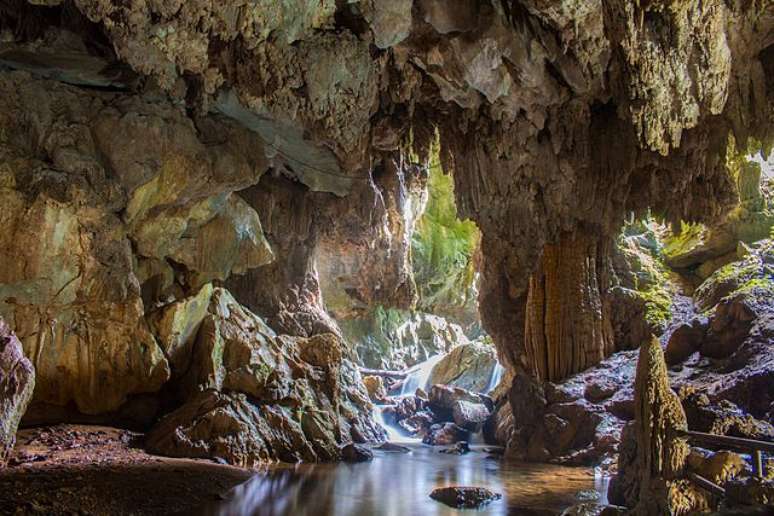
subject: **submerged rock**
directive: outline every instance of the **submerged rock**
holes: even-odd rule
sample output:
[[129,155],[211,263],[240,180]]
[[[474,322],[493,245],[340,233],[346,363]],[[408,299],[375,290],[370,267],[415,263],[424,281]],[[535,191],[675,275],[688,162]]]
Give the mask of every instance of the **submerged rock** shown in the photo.
[[21,343],[16,337],[2,318],[0,318],[0,469],[5,465],[14,446],[18,427],[22,417],[32,397],[35,384],[35,373],[31,363],[24,355]]
[[452,455],[465,455],[471,451],[469,445],[467,441],[459,441],[454,446],[440,450],[440,454],[441,453]]
[[385,442],[375,448],[384,452],[401,453],[410,453],[411,449],[405,446],[404,446],[390,442]]
[[442,503],[450,507],[462,509],[477,509],[482,508],[491,503],[502,498],[502,495],[481,487],[454,487],[435,488],[429,496],[433,499]]

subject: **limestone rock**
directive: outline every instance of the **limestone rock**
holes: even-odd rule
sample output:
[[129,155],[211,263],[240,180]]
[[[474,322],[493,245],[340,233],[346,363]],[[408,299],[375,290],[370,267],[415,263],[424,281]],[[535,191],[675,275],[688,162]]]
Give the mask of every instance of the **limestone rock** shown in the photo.
[[466,430],[453,423],[446,423],[442,424],[436,424],[431,426],[427,434],[423,439],[423,443],[435,446],[446,446],[454,444],[460,441],[468,441],[470,433]]
[[665,351],[665,359],[668,365],[672,366],[683,362],[695,352],[701,349],[708,325],[706,320],[695,319],[689,323],[685,323],[676,328],[671,335],[667,344]]
[[469,391],[460,388],[441,385],[433,385],[430,391],[428,404],[431,409],[442,417],[447,416],[451,418],[455,405],[459,401],[463,401],[471,403],[484,405],[490,412],[495,408],[492,399],[487,396]]
[[[228,432],[239,432],[240,449],[221,458],[241,464],[270,460],[284,460],[290,455],[296,460],[336,461],[340,456],[339,444],[354,441],[373,441],[382,439],[382,433],[370,417],[371,404],[356,367],[346,358],[340,338],[330,333],[307,338],[278,335],[259,318],[237,302],[227,290],[206,285],[196,296],[171,304],[156,314],[155,325],[159,340],[170,358],[173,375],[171,386],[183,406],[160,422],[151,432],[152,450],[169,454],[185,454],[191,447],[185,442],[164,436],[169,432],[187,435],[197,429],[196,439],[214,442],[224,439],[217,419],[224,410],[229,417]],[[212,419],[210,426],[196,425],[196,418]],[[212,454],[219,445],[213,445],[200,452]],[[265,420],[273,428],[270,436],[264,431]],[[212,392],[203,402],[199,392]]]
[[454,403],[453,410],[453,417],[455,424],[467,430],[475,433],[480,430],[483,425],[491,415],[490,410],[485,405],[473,403],[463,400],[459,400]]
[[197,395],[180,408],[165,417],[147,436],[146,447],[152,452],[175,457],[202,458],[218,458],[238,466],[251,467],[267,461],[281,460],[292,462],[317,460],[320,447],[335,447],[337,443],[313,443],[306,438],[300,424],[290,417],[289,410],[273,407],[253,405],[244,394],[226,394],[208,390]]
[[488,505],[494,501],[499,500],[502,496],[485,488],[479,487],[445,487],[435,489],[430,495],[430,497],[450,507],[458,509],[479,509]]
[[727,399],[722,399],[713,403],[707,395],[699,392],[695,392],[683,396],[682,402],[687,418],[689,426],[692,430],[719,435],[728,435],[753,439],[766,440],[774,440],[774,427],[770,422],[758,420]]
[[774,482],[770,480],[751,478],[741,482],[731,482],[726,486],[727,492],[727,496],[736,503],[745,506],[745,510],[752,512],[750,506],[757,504],[767,506],[765,510],[770,512],[770,507],[774,505]]
[[31,363],[24,355],[21,343],[16,337],[2,318],[0,319],[0,468],[4,467],[15,443],[16,434],[19,424],[32,397],[35,383],[35,373]]
[[[341,327],[346,338],[355,343],[360,360],[365,367],[393,370],[403,370],[422,362],[438,354],[445,354],[460,346],[468,344],[469,340],[460,326],[436,315],[420,313],[408,313],[397,310],[378,310],[372,317],[364,320],[341,320]],[[485,369],[486,360],[480,369]],[[449,368],[453,364],[449,360]],[[458,369],[457,374],[463,374]]]
[[370,399],[375,402],[380,402],[385,400],[387,396],[387,392],[385,388],[383,378],[379,376],[364,376],[363,381],[364,385],[368,393]]
[[685,441],[670,435],[670,431],[687,429],[686,418],[678,397],[670,388],[666,365],[661,347],[656,338],[640,349],[635,388],[635,420],[627,429],[627,444],[622,451],[619,460],[619,472],[615,483],[611,484],[611,501],[618,503],[622,502],[639,514],[658,512],[686,512],[697,506],[702,507],[702,500],[685,480],[680,480],[689,452],[689,447]]
[[433,368],[427,383],[431,385],[439,384],[453,386],[475,392],[484,392],[488,387],[497,366],[497,358],[494,348],[490,345],[480,342],[473,342],[460,345],[454,348],[439,362]]
[[688,468],[703,477],[717,484],[722,486],[745,471],[746,467],[746,461],[738,454],[733,452],[727,451],[710,452],[700,451],[694,448],[688,457],[687,462]]
[[373,460],[373,453],[367,448],[363,446],[350,443],[342,448],[342,459],[347,462],[367,462]]

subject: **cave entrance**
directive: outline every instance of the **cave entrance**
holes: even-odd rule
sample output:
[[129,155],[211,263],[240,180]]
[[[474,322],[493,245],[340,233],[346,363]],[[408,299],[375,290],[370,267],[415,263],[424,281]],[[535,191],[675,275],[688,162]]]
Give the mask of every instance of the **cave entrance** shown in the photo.
[[478,307],[481,234],[474,221],[460,219],[456,205],[453,177],[442,169],[436,146],[426,165],[394,163],[381,166],[373,172],[374,209],[370,215],[380,217],[367,239],[341,238],[340,232],[322,237],[316,249],[316,265],[325,308],[338,324],[345,339],[354,350],[372,396],[378,403],[391,404],[399,397],[411,396],[418,392],[425,397],[433,384],[462,388],[474,393],[490,394],[500,382],[503,373],[493,342],[482,328]]

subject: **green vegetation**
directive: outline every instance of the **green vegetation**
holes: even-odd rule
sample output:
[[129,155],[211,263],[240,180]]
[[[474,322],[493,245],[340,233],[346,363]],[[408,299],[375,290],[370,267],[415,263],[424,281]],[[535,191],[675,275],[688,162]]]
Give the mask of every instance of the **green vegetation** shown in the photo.
[[444,174],[439,163],[437,147],[433,153],[433,160],[430,170],[428,185],[429,198],[425,212],[419,220],[412,241],[412,255],[415,279],[420,295],[419,310],[447,315],[470,305],[475,310],[475,295],[474,288],[475,272],[474,257],[480,242],[480,233],[473,221],[459,221],[457,214],[454,193],[454,183],[451,175]]
[[630,280],[634,290],[645,303],[645,318],[651,327],[663,330],[671,319],[674,292],[670,282],[668,268],[662,263],[662,257],[664,250],[661,240],[658,224],[648,216],[641,220],[637,220],[625,225],[618,242],[618,247],[627,261],[632,276]]
[[662,254],[666,260],[673,260],[677,257],[688,253],[692,250],[703,244],[706,236],[706,227],[702,224],[681,222],[681,227],[679,233],[669,235],[664,240],[664,246],[662,250]]

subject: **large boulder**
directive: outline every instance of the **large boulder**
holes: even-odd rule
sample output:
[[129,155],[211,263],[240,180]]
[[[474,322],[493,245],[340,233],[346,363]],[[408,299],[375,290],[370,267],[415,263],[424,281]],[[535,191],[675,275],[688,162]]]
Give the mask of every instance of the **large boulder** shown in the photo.
[[[153,326],[172,366],[171,390],[183,406],[162,420],[149,434],[149,447],[158,453],[182,456],[195,448],[197,455],[215,457],[230,434],[235,435],[237,449],[224,452],[224,460],[244,465],[265,460],[335,460],[341,457],[339,447],[342,443],[382,440],[382,431],[371,419],[372,406],[357,369],[345,355],[345,349],[339,337],[330,333],[307,338],[278,335],[257,316],[236,302],[227,290],[205,285],[196,296],[174,303],[154,314]],[[192,447],[197,441],[213,444],[200,448]]]
[[32,397],[35,383],[35,375],[33,366],[24,355],[21,343],[11,331],[7,324],[0,317],[0,467],[4,466],[15,443],[16,432],[20,421]]
[[486,392],[489,388],[498,364],[496,353],[493,346],[480,341],[476,341],[460,345],[454,348],[439,362],[433,367],[428,381],[430,385],[440,384],[453,386],[476,392]]
[[452,411],[455,424],[471,432],[478,432],[491,415],[490,411],[484,404],[478,403],[472,403],[468,401],[459,400],[454,403]]
[[244,467],[252,467],[262,462],[279,460],[294,462],[337,458],[327,455],[329,451],[337,449],[336,443],[331,434],[328,441],[315,442],[316,449],[306,436],[300,423],[291,417],[290,410],[277,407],[255,405],[243,394],[229,394],[208,390],[196,395],[180,408],[163,418],[146,437],[146,447],[150,452],[176,457],[220,459],[232,464]]
[[696,318],[688,323],[683,323],[674,330],[670,336],[665,351],[665,359],[668,365],[672,366],[681,363],[687,359],[701,348],[704,338],[707,332],[708,326],[706,319],[700,318]]

